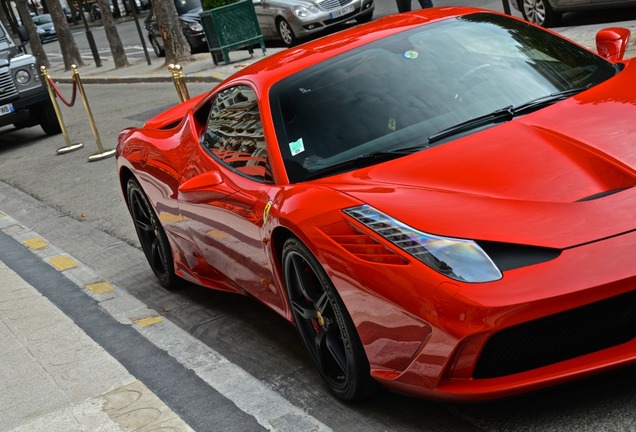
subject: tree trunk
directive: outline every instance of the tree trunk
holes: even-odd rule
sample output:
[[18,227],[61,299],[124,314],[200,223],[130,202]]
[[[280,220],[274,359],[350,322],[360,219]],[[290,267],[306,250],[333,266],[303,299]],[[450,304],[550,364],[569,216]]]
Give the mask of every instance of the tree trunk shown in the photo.
[[85,65],[82,59],[78,48],[75,42],[59,0],[46,0],[47,6],[55,27],[65,66],[65,70],[70,70],[72,65],[83,66]]
[[9,32],[13,32],[13,27],[12,29],[11,23],[6,13],[5,12],[5,6],[4,1],[3,3],[0,7],[0,20],[5,28]]
[[178,64],[183,62],[192,60],[192,56],[190,51],[190,47],[183,33],[174,2],[170,0],[151,0],[152,7],[157,19],[157,25],[161,34],[164,43],[165,53],[165,64]]
[[13,34],[17,34],[17,28],[18,26],[17,19],[15,16],[14,11],[11,5],[11,0],[0,0],[2,3],[2,8],[11,26],[7,27]]
[[47,56],[44,50],[35,25],[30,14],[27,2],[27,0],[16,0],[16,6],[23,26],[26,28],[29,35],[31,49],[32,53],[37,59],[41,66],[44,66],[50,69],[50,64]]
[[113,16],[110,9],[108,0],[98,0],[99,6],[102,13],[102,21],[110,47],[110,48],[116,68],[124,67],[129,65],[125,51],[117,30]]

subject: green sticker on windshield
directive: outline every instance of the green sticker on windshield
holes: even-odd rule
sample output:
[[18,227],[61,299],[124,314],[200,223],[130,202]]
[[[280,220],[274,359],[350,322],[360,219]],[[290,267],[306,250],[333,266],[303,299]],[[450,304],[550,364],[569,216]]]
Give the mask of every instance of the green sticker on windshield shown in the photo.
[[404,52],[403,55],[404,58],[413,60],[418,58],[419,54],[417,51],[411,50],[407,50],[409,51]]
[[293,142],[289,143],[291,154],[293,156],[297,155],[305,151],[304,147],[303,140],[304,139],[300,138],[299,139]]

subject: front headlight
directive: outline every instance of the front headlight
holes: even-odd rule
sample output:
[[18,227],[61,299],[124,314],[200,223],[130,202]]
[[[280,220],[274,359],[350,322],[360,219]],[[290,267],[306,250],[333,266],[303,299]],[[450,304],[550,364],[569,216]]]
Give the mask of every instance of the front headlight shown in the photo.
[[22,85],[26,84],[30,81],[31,77],[31,74],[27,71],[23,69],[19,69],[15,74],[15,78],[18,83]]
[[203,29],[202,25],[198,22],[192,22],[188,24],[189,27],[192,32],[199,32],[203,31]]
[[307,7],[303,6],[295,6],[292,8],[293,12],[297,17],[301,18],[305,18],[311,15],[311,14],[315,14],[319,12],[316,6],[312,5]]
[[367,205],[342,210],[347,214],[412,256],[443,275],[464,282],[488,282],[500,279],[502,274],[490,258],[477,243],[471,240],[437,236],[417,230]]

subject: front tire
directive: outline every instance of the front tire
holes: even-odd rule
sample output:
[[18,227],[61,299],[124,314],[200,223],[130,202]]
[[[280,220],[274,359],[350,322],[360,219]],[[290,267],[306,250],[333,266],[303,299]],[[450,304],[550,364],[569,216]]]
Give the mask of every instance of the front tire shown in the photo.
[[283,42],[287,47],[291,47],[297,44],[297,39],[290,24],[283,18],[280,18],[277,23],[277,27],[279,35]]
[[55,135],[62,132],[55,110],[51,101],[47,100],[31,108],[31,116],[34,118],[39,119],[39,123],[44,132],[48,135]]
[[284,279],[292,312],[302,341],[310,356],[324,380],[335,395],[344,400],[357,400],[370,396],[376,392],[377,384],[371,377],[368,361],[354,325],[343,303],[328,276],[318,261],[304,244],[295,238],[291,238],[284,243],[282,258]]
[[164,230],[159,221],[146,195],[137,181],[132,177],[127,184],[127,195],[129,208],[138,237],[149,264],[161,285],[167,288],[174,288],[176,284],[177,278],[174,271],[174,263],[170,245]]
[[149,39],[154,52],[155,52],[156,56],[161,58],[165,56],[165,52],[164,48],[160,45],[154,36],[150,36]]
[[524,18],[528,21],[544,27],[551,27],[557,24],[561,15],[553,10],[548,0],[520,0],[520,9]]

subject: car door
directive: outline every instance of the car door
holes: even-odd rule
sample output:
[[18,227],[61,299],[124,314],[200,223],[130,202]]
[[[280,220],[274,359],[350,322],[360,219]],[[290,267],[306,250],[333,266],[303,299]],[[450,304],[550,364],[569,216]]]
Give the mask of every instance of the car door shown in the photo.
[[198,149],[199,153],[190,160],[204,160],[205,171],[193,170],[197,174],[183,182],[179,188],[178,200],[181,215],[187,222],[191,237],[206,263],[220,273],[238,290],[249,293],[274,307],[281,307],[281,299],[273,285],[273,270],[263,226],[274,191],[272,177],[269,167],[267,150],[255,91],[247,85],[239,85],[223,90],[215,96]]

